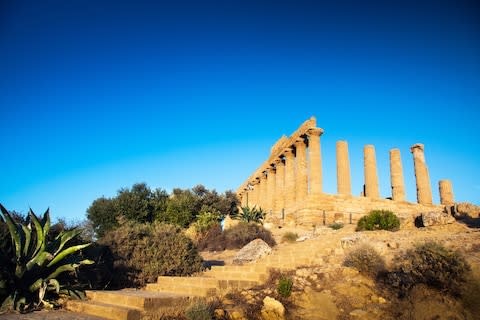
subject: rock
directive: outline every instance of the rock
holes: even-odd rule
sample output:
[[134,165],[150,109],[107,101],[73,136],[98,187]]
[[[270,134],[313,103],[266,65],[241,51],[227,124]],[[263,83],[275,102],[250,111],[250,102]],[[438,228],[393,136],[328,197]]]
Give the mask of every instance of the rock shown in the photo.
[[285,310],[284,306],[280,302],[275,299],[268,296],[264,298],[263,302],[263,306],[261,310],[261,318],[264,320],[281,320],[285,319]]
[[250,320],[246,318],[243,313],[244,312],[239,309],[235,309],[229,313],[229,319],[234,320]]
[[468,217],[473,218],[480,218],[480,206],[474,205],[470,203],[462,202],[464,203],[456,203],[454,206],[454,210],[453,210],[455,217],[455,218],[459,219]]
[[343,249],[348,248],[353,246],[362,240],[362,236],[359,234],[355,234],[355,235],[347,237],[342,238],[340,241],[341,241],[341,245]]
[[353,317],[362,319],[365,318],[366,320],[368,313],[366,311],[359,309],[355,309],[348,314]]
[[215,319],[224,319],[225,317],[225,310],[221,309],[215,309],[214,311],[214,315]]
[[303,235],[299,237],[298,237],[296,241],[298,242],[302,242],[313,238],[313,235],[309,234],[305,235]]
[[261,258],[271,253],[272,249],[270,247],[267,243],[260,239],[255,239],[246,245],[241,249],[238,252],[233,259],[233,264],[242,264],[256,261]]
[[426,227],[438,225],[442,225],[454,223],[455,221],[454,217],[447,213],[443,212],[427,212],[421,214],[421,218],[423,226]]

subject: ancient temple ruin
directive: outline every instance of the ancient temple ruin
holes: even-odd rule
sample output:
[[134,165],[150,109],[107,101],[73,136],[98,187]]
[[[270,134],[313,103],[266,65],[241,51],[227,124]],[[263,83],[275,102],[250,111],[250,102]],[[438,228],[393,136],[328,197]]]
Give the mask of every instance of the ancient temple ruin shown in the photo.
[[328,224],[334,222],[353,223],[371,210],[378,209],[391,210],[407,223],[413,223],[414,217],[422,212],[443,211],[445,205],[450,205],[454,203],[451,183],[447,180],[440,180],[439,186],[441,205],[433,204],[430,180],[424,154],[424,145],[415,143],[410,150],[413,156],[417,191],[417,203],[405,202],[405,190],[400,150],[396,149],[390,150],[391,198],[385,199],[380,198],[375,151],[374,145],[364,145],[364,191],[361,196],[352,196],[348,145],[346,141],[337,141],[336,149],[337,194],[325,194],[322,190],[322,163],[320,138],[324,131],[316,126],[316,119],[312,117],[301,125],[290,137],[282,136],[273,146],[269,157],[237,190],[242,206],[259,207],[267,212],[267,221],[276,224],[302,225],[306,226]]

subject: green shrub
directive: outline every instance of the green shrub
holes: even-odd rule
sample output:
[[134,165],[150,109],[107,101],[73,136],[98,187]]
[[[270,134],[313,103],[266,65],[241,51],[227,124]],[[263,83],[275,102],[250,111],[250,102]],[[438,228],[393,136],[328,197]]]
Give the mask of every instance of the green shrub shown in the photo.
[[11,239],[11,250],[0,252],[0,287],[1,309],[14,309],[24,313],[55,302],[60,294],[65,294],[69,289],[63,280],[64,273],[75,271],[81,265],[94,263],[78,255],[79,251],[91,245],[85,244],[72,245],[72,240],[78,237],[82,230],[61,231],[52,241],[48,238],[50,227],[50,218],[48,209],[41,220],[30,210],[26,223],[17,223],[6,209],[0,204],[1,214],[0,225],[7,226]]
[[329,225],[330,228],[334,230],[338,230],[344,227],[344,224],[340,223],[333,223]]
[[280,296],[284,298],[286,298],[290,296],[292,291],[293,285],[293,281],[290,277],[282,276],[281,276],[278,282],[277,287],[277,291]]
[[109,232],[101,239],[100,243],[109,246],[115,257],[113,287],[121,287],[142,286],[149,282],[154,282],[160,275],[175,276],[190,275],[203,269],[202,260],[191,240],[182,233],[180,228],[171,225],[159,223],[147,224],[135,224],[128,222],[119,228]]
[[237,249],[241,248],[253,240],[257,239],[257,238],[261,239],[271,246],[273,246],[276,244],[271,232],[266,229],[262,226],[254,223],[240,222],[238,224],[224,231],[225,241],[225,249]]
[[351,267],[356,269],[363,274],[373,277],[375,277],[381,272],[385,270],[385,261],[374,248],[367,244],[363,244],[349,252],[346,256],[344,262],[344,266]]
[[192,303],[185,311],[185,315],[186,319],[191,320],[211,320],[213,317],[213,311],[211,308],[210,303],[209,305],[206,301],[200,300]]
[[400,295],[404,295],[416,284],[422,283],[434,288],[456,295],[460,294],[469,274],[470,267],[464,257],[458,253],[447,249],[437,243],[432,242],[428,242],[409,250],[396,258],[397,264],[396,270],[386,275],[386,280],[389,285],[399,290]]
[[282,242],[286,242],[293,243],[298,239],[298,234],[293,232],[287,232],[283,234],[282,238]]
[[371,230],[384,230],[395,231],[399,229],[400,225],[400,221],[396,215],[393,212],[384,210],[373,210],[367,215],[361,218],[358,222],[356,231]]
[[193,225],[198,233],[203,233],[210,229],[210,227],[221,222],[222,218],[222,214],[217,209],[208,207],[207,206],[203,206]]

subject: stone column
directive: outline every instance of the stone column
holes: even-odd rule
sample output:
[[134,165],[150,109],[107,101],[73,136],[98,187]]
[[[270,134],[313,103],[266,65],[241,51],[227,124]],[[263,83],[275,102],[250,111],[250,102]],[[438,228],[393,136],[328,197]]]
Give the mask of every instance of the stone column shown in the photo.
[[255,206],[259,207],[258,206],[258,201],[259,187],[258,180],[255,180],[251,182],[251,184],[253,188],[251,191],[251,200],[249,197],[249,207],[252,208]]
[[364,167],[365,189],[365,196],[371,198],[376,198],[376,199],[380,198],[378,180],[376,161],[375,153],[375,149],[373,145],[364,145]]
[[295,141],[296,153],[296,202],[301,201],[305,199],[308,193],[308,175],[307,168],[306,149],[306,145],[303,137],[300,138]]
[[272,166],[267,169],[267,204],[265,209],[269,211],[273,211],[274,210],[275,196],[275,182],[276,184],[275,170]]
[[275,200],[274,211],[277,212],[281,212],[285,205],[284,204],[284,192],[285,170],[285,165],[282,159],[278,159],[275,161],[276,167],[276,175],[275,196]]
[[417,194],[417,199],[418,203],[428,205],[433,203],[432,198],[431,186],[429,176],[428,169],[425,162],[424,149],[424,144],[416,144],[411,147],[411,151],[413,155],[416,180]]
[[324,130],[320,128],[313,128],[308,131],[308,139],[309,147],[308,145],[309,155],[309,184],[310,188],[309,193],[312,194],[318,194],[322,193],[322,161],[321,157],[320,136],[323,134]]
[[351,195],[351,185],[350,170],[350,166],[348,154],[348,145],[346,141],[337,141],[336,146],[337,173],[337,190],[338,194]]
[[284,151],[285,159],[285,179],[284,190],[285,208],[287,208],[294,205],[296,200],[295,179],[295,158],[292,149],[289,148]]
[[450,180],[441,180],[440,179],[439,184],[440,201],[442,205],[453,205],[454,203],[454,199],[452,185]]
[[239,194],[240,202],[240,204],[243,208],[244,207],[247,205],[247,197],[248,191],[249,190],[245,189]]
[[265,210],[266,210],[267,200],[267,183],[266,176],[264,172],[263,171],[260,177],[260,196],[258,200],[259,200],[259,207]]
[[390,149],[390,168],[391,182],[392,196],[392,200],[399,201],[405,201],[406,194],[405,193],[405,189],[404,182],[402,165],[400,153],[400,149]]

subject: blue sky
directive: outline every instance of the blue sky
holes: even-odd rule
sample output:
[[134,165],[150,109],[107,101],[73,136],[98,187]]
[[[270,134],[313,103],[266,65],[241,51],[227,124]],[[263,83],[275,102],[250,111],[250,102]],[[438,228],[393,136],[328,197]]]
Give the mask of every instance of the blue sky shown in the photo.
[[382,197],[390,196],[388,150],[395,147],[401,150],[408,200],[415,201],[415,186],[410,145],[424,142],[435,202],[438,202],[438,179],[452,179],[456,200],[480,203],[480,149],[478,126],[480,115],[480,10],[475,1],[361,1],[249,1],[5,1],[0,3],[0,146],[0,202],[9,209],[25,212],[30,208],[40,212],[50,206],[53,216],[80,221],[93,200],[103,195],[112,197],[119,188],[141,181],[155,188],[191,187],[199,183],[218,190],[236,189],[268,156],[271,145],[283,134],[289,135],[310,116],[316,116],[319,127],[325,128],[322,145],[325,192],[335,193],[335,142],[343,138],[349,142],[353,193],[358,194],[363,183],[363,144],[375,144]]

